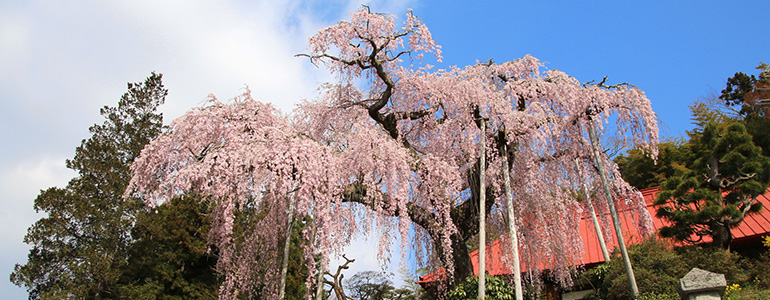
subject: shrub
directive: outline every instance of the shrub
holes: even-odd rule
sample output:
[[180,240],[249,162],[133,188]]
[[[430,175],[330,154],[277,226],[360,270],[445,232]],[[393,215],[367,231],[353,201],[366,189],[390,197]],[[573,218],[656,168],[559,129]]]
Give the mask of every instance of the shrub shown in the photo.
[[728,283],[748,283],[751,279],[751,275],[749,271],[751,268],[751,263],[736,253],[730,252],[720,248],[705,246],[689,246],[677,250],[687,269],[681,277],[685,275],[691,268],[698,268],[716,273],[724,274]]
[[643,293],[641,293],[638,300],[679,300],[682,298],[677,294],[665,293],[663,294],[647,292]]
[[[673,297],[678,297],[676,290],[680,278],[689,270],[678,254],[666,243],[656,239],[648,239],[639,244],[631,245],[628,249],[640,295],[646,297],[642,299],[669,299]],[[614,259],[606,264],[604,275],[597,277],[598,281],[593,285],[599,287],[596,295],[597,299],[605,299],[610,300],[631,298],[630,288],[623,262],[616,250],[613,254]]]
[[[649,239],[639,244],[629,246],[628,250],[640,294],[640,299],[652,300],[671,299],[680,299],[676,290],[680,279],[695,267],[712,272],[724,274],[728,283],[745,285],[750,284],[760,287],[770,286],[770,253],[766,253],[757,261],[751,262],[734,253],[728,252],[722,249],[705,246],[692,246],[675,249],[667,242],[656,239]],[[592,299],[631,299],[631,293],[623,262],[616,250],[613,254],[614,259],[607,263],[591,270],[584,272],[583,277],[598,289]]]
[[[770,250],[766,249],[753,263],[750,270],[750,276],[752,279],[752,283],[759,288],[766,289],[770,289]],[[770,248],[770,236],[766,236],[764,240],[763,239],[763,244],[766,248]]]
[[[485,295],[487,299],[503,300],[514,299],[515,297],[515,293],[511,287],[501,278],[487,275],[485,279],[486,281],[486,286]],[[477,299],[478,291],[478,280],[477,276],[468,276],[462,284],[454,288],[449,294],[449,300],[473,300]]]

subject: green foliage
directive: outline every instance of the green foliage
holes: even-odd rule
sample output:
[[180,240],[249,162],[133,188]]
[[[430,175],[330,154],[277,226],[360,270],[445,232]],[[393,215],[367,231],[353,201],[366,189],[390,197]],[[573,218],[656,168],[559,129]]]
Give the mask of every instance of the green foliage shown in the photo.
[[678,295],[676,294],[666,293],[647,292],[643,293],[640,293],[638,300],[679,300],[682,298]]
[[388,277],[388,274],[383,272],[369,271],[364,271],[354,274],[349,280],[345,280],[344,284],[350,295],[356,299],[365,300],[387,299],[391,298],[395,289]]
[[737,284],[733,284],[727,286],[725,293],[722,299],[731,300],[749,300],[766,299],[770,299],[770,291],[765,288],[762,288],[756,285],[748,285],[744,286]]
[[[648,239],[639,244],[631,245],[628,249],[640,293],[640,299],[679,299],[676,289],[679,283],[679,279],[686,275],[692,268],[698,268],[717,273],[724,274],[728,283],[742,283],[752,282],[754,265],[750,262],[736,254],[717,248],[693,246],[675,249],[664,241],[657,239]],[[614,259],[609,262],[587,271],[583,274],[598,291],[590,299],[602,299],[606,300],[621,299],[631,299],[630,291],[622,260]],[[617,249],[612,256],[618,257]]]
[[[752,261],[750,272],[751,282],[759,288],[764,289],[770,289],[770,250],[765,249],[762,253],[756,260]],[[765,238],[764,244],[766,248],[770,248],[767,242],[770,241],[770,235]]]
[[741,123],[730,123],[724,124],[708,123],[702,131],[694,133],[689,144],[692,155],[686,166],[689,171],[679,176],[672,176],[664,182],[655,204],[669,204],[658,208],[657,216],[666,219],[673,225],[661,228],[660,235],[692,243],[699,242],[702,236],[712,236],[715,246],[727,249],[732,239],[731,228],[742,222],[746,214],[758,211],[761,207],[754,199],[765,192],[770,182],[770,160],[761,154],[761,149],[753,144],[751,137]]
[[691,138],[689,141],[679,140],[668,141],[660,144],[660,154],[656,163],[639,150],[630,150],[624,155],[619,156],[614,160],[619,166],[623,178],[630,184],[639,189],[655,186],[662,184],[663,180],[673,176],[679,176],[687,170],[686,163],[691,160],[689,150],[689,144],[695,140],[710,123],[715,123],[721,126],[734,123],[739,123],[744,125],[754,144],[762,149],[762,155],[770,157],[770,125],[770,115],[768,111],[770,107],[760,101],[770,99],[770,69],[765,63],[756,68],[761,70],[758,77],[737,72],[734,77],[728,78],[726,89],[722,91],[721,95],[697,100],[690,107],[692,114],[691,119],[696,128],[693,132],[688,132]]
[[[689,271],[679,255],[663,242],[655,239],[648,239],[639,244],[629,246],[628,251],[635,275],[640,294],[655,294],[661,297],[666,297],[672,295],[677,295],[676,288],[681,277]],[[599,272],[601,275],[594,277],[600,281],[594,282],[594,286],[598,287],[596,298],[610,300],[617,299],[627,299],[631,298],[629,285],[622,259],[616,258],[605,264],[606,271]],[[616,249],[612,257],[619,257]]]
[[[752,136],[752,142],[762,149],[762,155],[770,158],[770,129],[770,115],[760,116],[756,114],[750,114],[745,117],[743,121],[746,127],[747,132]],[[770,92],[769,90],[767,98],[770,99]]]
[[[286,280],[286,299],[298,300],[303,299],[307,292],[305,281],[308,275],[308,269],[303,254],[302,245],[309,242],[303,238],[303,229],[313,220],[308,216],[303,217],[305,218],[296,219],[293,226],[290,244],[289,257]],[[315,288],[310,290],[315,292]]]
[[748,75],[738,71],[734,76],[727,79],[726,88],[721,91],[720,99],[724,100],[727,105],[739,105],[743,103],[746,94],[752,92],[757,79],[754,75]]
[[[346,292],[355,299],[364,300],[377,300],[381,299],[404,300],[432,299],[430,295],[417,284],[409,278],[405,278],[405,285],[397,289],[389,278],[393,275],[384,272],[368,271],[363,271],[355,274],[349,279],[345,280],[344,285]],[[400,270],[402,273],[406,270]]]
[[[511,287],[500,277],[490,276],[487,275],[485,279],[486,284],[485,291],[485,295],[486,299],[497,299],[502,300],[515,298],[515,293]],[[466,278],[464,282],[453,289],[449,294],[449,300],[456,300],[477,299],[478,293],[478,276],[470,276]]]
[[138,215],[132,234],[135,241],[130,247],[127,271],[123,274],[119,287],[120,295],[128,299],[217,299],[219,282],[215,269],[216,264],[215,251],[211,253],[206,241],[210,226],[209,205],[193,196],[183,196],[174,199],[155,208],[146,210]]
[[79,174],[63,188],[53,187],[41,192],[34,202],[34,210],[48,214],[30,227],[24,241],[32,246],[26,265],[17,264],[10,278],[15,285],[26,286],[31,299],[53,299],[70,298],[85,299],[117,297],[116,284],[126,266],[130,231],[135,215],[144,205],[137,199],[124,200],[122,196],[130,177],[129,165],[147,143],[162,131],[162,117],[155,109],[164,102],[167,92],[161,81],[162,75],[154,73],[142,83],[128,84],[128,92],[121,97],[117,107],[103,107],[100,114],[107,120],[90,128],[92,136],[76,148],[74,159],[66,160],[66,166]]
[[736,73],[734,77],[728,78],[726,86],[719,98],[725,101],[726,105],[740,105],[740,119],[746,127],[748,133],[752,135],[754,143],[763,149],[763,155],[770,157],[770,132],[766,129],[770,127],[770,107],[766,104],[770,98],[770,66],[761,62],[756,69],[760,70],[758,77],[741,73]]
[[736,122],[740,117],[739,113],[729,107],[724,107],[711,98],[706,98],[704,99],[696,100],[692,105],[688,106],[691,111],[691,121],[695,128],[694,132],[688,132],[691,136],[706,127],[710,123],[721,124],[731,122]]
[[[689,141],[673,141],[661,143],[657,166],[639,150],[631,150],[615,159],[624,179],[639,189],[659,185],[662,189],[655,203],[659,205],[657,216],[668,220],[672,224],[660,230],[659,235],[691,243],[701,242],[704,236],[711,236],[715,246],[727,249],[732,239],[731,229],[741,223],[746,215],[760,210],[762,205],[754,200],[756,196],[765,192],[770,182],[770,129],[770,117],[767,106],[760,105],[759,99],[770,99],[770,68],[764,63],[757,68],[762,70],[758,77],[738,73],[728,80],[727,86],[718,99],[702,99],[690,106],[696,129],[689,133]],[[739,111],[730,106],[739,104],[744,107]]]
[[756,69],[761,70],[757,78],[753,75],[748,75],[738,71],[734,76],[727,79],[726,88],[722,90],[719,98],[724,101],[726,105],[730,106],[737,105],[742,105],[741,114],[760,113],[756,110],[761,106],[758,100],[765,99],[766,94],[764,89],[770,85],[770,66],[764,63],[760,63]]
[[750,274],[747,270],[751,269],[752,263],[735,253],[718,248],[697,246],[690,246],[677,249],[676,251],[683,263],[687,268],[686,272],[679,277],[683,276],[693,268],[698,268],[712,272],[724,274],[728,283],[744,283],[749,282],[751,278]]
[[687,170],[684,165],[689,155],[689,149],[687,144],[682,140],[671,140],[659,144],[659,154],[656,161],[642,151],[634,149],[629,150],[625,155],[620,155],[614,159],[617,164],[624,180],[638,189],[642,189],[657,186],[666,179],[672,176],[681,175]]

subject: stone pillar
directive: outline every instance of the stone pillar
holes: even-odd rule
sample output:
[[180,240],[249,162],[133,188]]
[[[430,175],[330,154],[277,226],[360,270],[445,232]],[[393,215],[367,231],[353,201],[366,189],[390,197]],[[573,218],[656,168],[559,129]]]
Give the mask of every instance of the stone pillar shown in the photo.
[[677,290],[683,300],[720,300],[725,290],[726,284],[725,275],[711,272],[696,268],[694,268],[680,280],[680,284]]

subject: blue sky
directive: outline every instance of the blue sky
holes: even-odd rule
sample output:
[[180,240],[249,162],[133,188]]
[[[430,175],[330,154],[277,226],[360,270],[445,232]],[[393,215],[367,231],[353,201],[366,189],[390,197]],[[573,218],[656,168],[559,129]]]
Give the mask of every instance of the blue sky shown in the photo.
[[[309,35],[344,18],[363,1],[151,1],[81,1],[11,0],[0,2],[0,134],[5,141],[0,160],[0,248],[0,275],[11,273],[14,264],[26,261],[27,246],[21,242],[27,228],[42,215],[34,213],[32,202],[42,188],[64,185],[75,174],[64,168],[64,160],[71,157],[81,140],[88,137],[88,126],[103,120],[98,114],[99,107],[115,104],[126,87],[124,83],[141,81],[152,71],[163,73],[169,95],[163,109],[167,122],[199,103],[211,92],[221,99],[233,98],[247,84],[259,100],[272,102],[285,111],[304,98],[313,99],[316,86],[332,77],[293,54],[303,52]],[[436,40],[443,46],[444,66],[463,66],[491,58],[500,63],[530,54],[547,63],[546,68],[561,70],[584,82],[608,76],[609,83],[629,82],[645,91],[660,119],[662,136],[682,136],[690,127],[688,103],[721,91],[726,78],[739,71],[754,74],[760,61],[770,62],[770,41],[767,37],[768,1],[671,1],[627,3],[604,1],[477,1],[473,2],[401,0],[397,1],[366,1],[374,11],[395,14],[402,21],[407,7],[426,22]],[[0,293],[3,299],[26,299],[26,291],[0,279]],[[377,267],[364,250],[355,266],[363,270]],[[371,242],[357,241],[355,249],[372,249]]]
[[641,2],[634,4],[606,1],[526,1],[476,1],[481,4],[460,7],[436,2],[414,4],[415,13],[420,15],[444,49],[445,63],[464,65],[491,58],[499,62],[515,59],[530,54],[546,62],[549,69],[559,69],[583,82],[602,79],[606,75],[610,83],[627,82],[638,86],[645,91],[665,126],[661,126],[662,136],[678,136],[691,127],[687,105],[694,99],[708,96],[723,89],[725,80],[736,72],[759,73],[754,69],[761,61],[770,62],[770,42],[765,37],[770,6],[767,2],[669,1],[652,4]]

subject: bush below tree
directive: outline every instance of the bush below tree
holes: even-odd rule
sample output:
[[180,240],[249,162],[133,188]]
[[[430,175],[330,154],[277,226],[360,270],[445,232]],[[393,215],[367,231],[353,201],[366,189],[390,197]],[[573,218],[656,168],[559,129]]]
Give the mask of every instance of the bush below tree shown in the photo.
[[[640,293],[640,299],[652,300],[669,299],[680,299],[676,289],[679,283],[679,279],[686,275],[692,268],[698,268],[725,275],[728,285],[736,284],[742,287],[742,291],[735,294],[745,293],[749,295],[763,295],[770,286],[770,252],[766,251],[757,259],[746,258],[736,253],[713,247],[691,246],[676,248],[665,240],[649,239],[638,244],[630,246],[628,249]],[[631,299],[630,292],[623,264],[620,259],[614,259],[607,263],[586,271],[578,279],[588,281],[597,291],[587,299],[603,299],[607,300],[622,299]],[[616,250],[612,257],[619,257]]]

